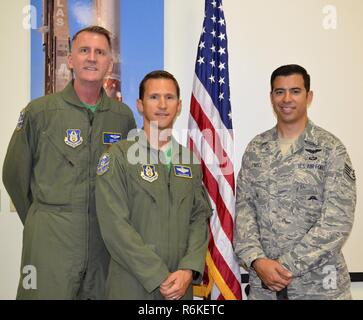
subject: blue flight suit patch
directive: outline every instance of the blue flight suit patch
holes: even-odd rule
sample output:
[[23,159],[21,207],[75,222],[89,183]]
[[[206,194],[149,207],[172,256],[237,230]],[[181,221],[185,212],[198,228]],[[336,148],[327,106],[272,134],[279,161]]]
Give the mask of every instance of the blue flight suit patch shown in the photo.
[[116,143],[120,141],[122,137],[120,133],[104,132],[103,133],[103,144],[108,145],[110,145]]
[[81,130],[79,129],[67,129],[66,134],[67,134],[65,138],[64,139],[65,144],[73,148],[75,148],[82,144],[83,143],[83,139],[81,136]]
[[174,172],[175,176],[179,177],[188,178],[192,178],[192,172],[191,168],[187,166],[175,165],[174,166]]
[[100,159],[97,168],[97,175],[101,176],[109,170],[110,162],[110,155],[109,153],[105,153]]

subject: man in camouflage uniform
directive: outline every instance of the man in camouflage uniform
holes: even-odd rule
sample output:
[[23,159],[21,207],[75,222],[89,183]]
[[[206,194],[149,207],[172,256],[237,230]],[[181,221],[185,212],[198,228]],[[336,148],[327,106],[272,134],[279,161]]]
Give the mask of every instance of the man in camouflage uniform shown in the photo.
[[310,78],[305,69],[297,65],[280,66],[271,76],[271,101],[277,117],[277,126],[257,136],[249,143],[242,160],[242,166],[238,176],[236,208],[237,212],[234,243],[235,251],[242,265],[250,271],[250,299],[351,299],[350,278],[341,250],[352,229],[356,199],[355,177],[350,159],[344,146],[335,136],[312,123],[307,117],[307,107],[311,103],[313,94],[310,90]]
[[[108,97],[102,87],[105,75],[112,69],[111,43],[109,32],[103,28],[95,26],[78,31],[73,39],[72,50],[68,62],[75,75],[75,79],[69,83],[63,91],[34,100],[23,110],[9,145],[3,168],[3,181],[24,226],[21,271],[17,299],[104,299],[105,284],[109,261],[109,255],[102,240],[96,215],[95,196],[95,181],[98,159],[110,144],[126,137],[129,131],[135,127],[134,117],[130,109],[125,105]],[[27,278],[35,281],[29,285]],[[31,274],[26,270],[32,270]]]

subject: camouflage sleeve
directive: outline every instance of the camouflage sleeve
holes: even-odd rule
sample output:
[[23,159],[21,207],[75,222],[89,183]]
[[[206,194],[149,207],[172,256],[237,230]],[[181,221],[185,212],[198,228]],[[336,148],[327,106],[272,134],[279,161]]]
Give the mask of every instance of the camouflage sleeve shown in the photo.
[[31,124],[29,113],[25,109],[21,111],[17,126],[13,134],[9,144],[3,166],[3,183],[13,202],[19,216],[24,225],[27,213],[32,201],[32,197],[30,189],[30,183],[32,171],[32,139],[34,135]]
[[253,193],[250,181],[249,182],[247,172],[248,168],[246,158],[246,152],[243,158],[241,169],[238,175],[237,183],[236,202],[236,217],[234,231],[234,241],[233,239],[234,250],[240,262],[243,266],[246,269],[250,268],[252,263],[255,259],[265,257],[265,255],[260,242],[260,233],[256,218],[256,210],[253,199]]
[[322,266],[328,262],[330,258],[339,253],[351,231],[353,223],[356,200],[356,179],[350,159],[343,145],[340,144],[332,153],[327,162],[327,168],[324,189],[322,210],[320,218],[296,246],[290,251],[282,255],[278,260],[283,264],[296,276],[302,275],[314,269]]

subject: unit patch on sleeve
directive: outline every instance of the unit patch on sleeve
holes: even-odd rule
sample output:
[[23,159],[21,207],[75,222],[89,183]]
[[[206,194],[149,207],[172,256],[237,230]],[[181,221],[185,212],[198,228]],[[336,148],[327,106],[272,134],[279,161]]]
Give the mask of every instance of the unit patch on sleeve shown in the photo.
[[82,144],[83,143],[83,139],[81,136],[81,130],[79,129],[67,129],[66,133],[66,137],[64,139],[65,144],[73,148],[75,148]]
[[192,178],[192,172],[191,168],[187,166],[175,165],[174,168],[174,172],[175,176],[179,177],[188,178]]
[[110,145],[119,142],[121,140],[122,136],[120,133],[104,132],[103,133],[103,144],[108,145]]
[[24,124],[25,112],[23,109],[20,113],[17,124],[16,129],[18,131],[22,129]]
[[101,176],[109,170],[110,162],[110,154],[108,153],[106,153],[102,155],[99,161],[97,168],[97,175]]

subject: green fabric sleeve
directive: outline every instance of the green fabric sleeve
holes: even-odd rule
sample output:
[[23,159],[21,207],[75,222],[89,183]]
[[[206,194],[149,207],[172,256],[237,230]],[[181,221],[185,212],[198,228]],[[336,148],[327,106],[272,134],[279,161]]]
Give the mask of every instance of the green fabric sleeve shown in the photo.
[[34,135],[31,125],[28,112],[24,111],[24,121],[21,127],[16,129],[13,134],[10,142],[7,151],[3,166],[3,183],[13,202],[19,216],[24,225],[27,214],[32,201],[32,197],[30,188],[30,184],[32,168],[32,154],[31,139]]

